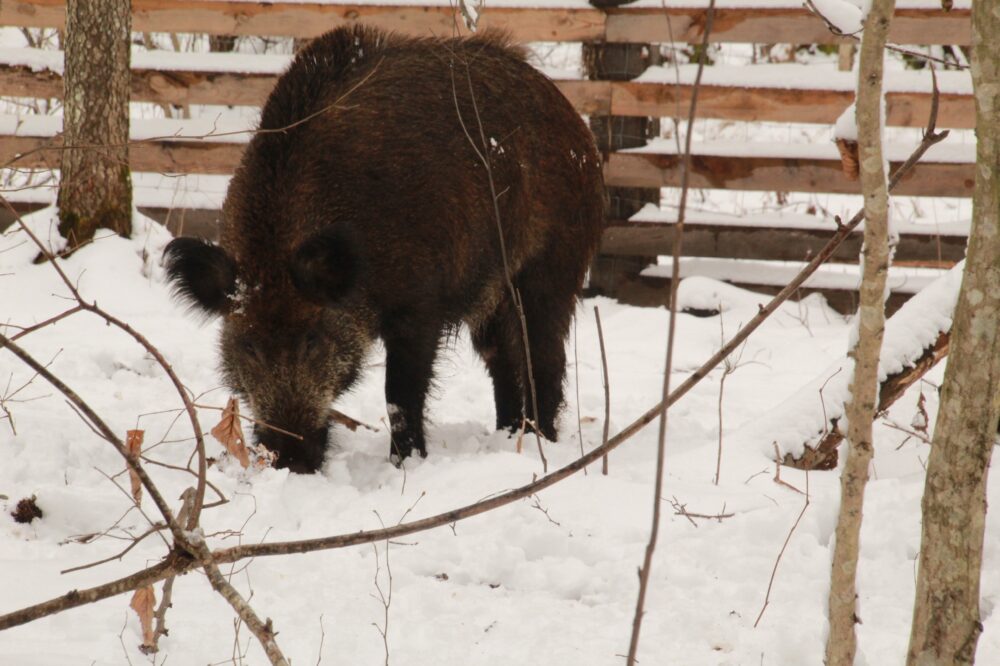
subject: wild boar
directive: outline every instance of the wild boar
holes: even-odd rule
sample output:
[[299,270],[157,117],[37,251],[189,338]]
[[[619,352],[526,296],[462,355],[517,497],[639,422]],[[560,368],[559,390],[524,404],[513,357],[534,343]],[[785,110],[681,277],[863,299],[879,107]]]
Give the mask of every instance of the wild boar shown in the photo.
[[[566,339],[577,297],[606,221],[601,161],[589,129],[556,87],[525,60],[525,54],[496,32],[451,39],[405,37],[364,27],[342,27],[318,37],[299,52],[266,101],[259,125],[231,182],[223,208],[219,245],[190,238],[175,238],[165,250],[165,265],[176,292],[207,315],[221,316],[221,370],[226,384],[247,402],[259,422],[254,436],[277,456],[276,465],[304,474],[321,468],[327,448],[331,402],[354,385],[375,342],[381,339],[386,351],[385,393],[391,433],[390,455],[396,462],[416,452],[425,457],[424,410],[436,355],[446,337],[465,323],[493,381],[497,428],[517,429],[527,416],[549,440],[556,440],[556,419],[563,397]],[[539,413],[532,410],[520,321],[508,275],[524,308]]]

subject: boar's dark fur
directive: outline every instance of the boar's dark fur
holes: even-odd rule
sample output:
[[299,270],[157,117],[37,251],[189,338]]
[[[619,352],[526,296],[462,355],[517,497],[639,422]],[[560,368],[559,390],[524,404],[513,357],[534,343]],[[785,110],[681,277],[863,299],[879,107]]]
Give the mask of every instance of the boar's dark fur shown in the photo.
[[[219,245],[178,238],[166,249],[166,267],[177,292],[208,315],[222,315],[221,364],[227,386],[248,402],[257,420],[279,428],[256,427],[256,438],[277,455],[277,466],[314,473],[325,460],[330,404],[356,381],[373,342],[382,340],[386,350],[386,398],[391,428],[391,455],[400,460],[414,452],[426,455],[423,412],[437,351],[447,332],[464,323],[493,380],[497,428],[517,429],[526,413],[554,441],[565,372],[565,343],[578,292],[604,226],[605,203],[601,163],[588,128],[552,83],[525,62],[524,54],[495,32],[459,39],[415,39],[356,27],[336,29],[314,40],[298,54],[269,97],[259,126],[228,189]],[[533,415],[518,315],[506,283],[497,212],[510,272],[523,301],[537,390],[538,415]]]

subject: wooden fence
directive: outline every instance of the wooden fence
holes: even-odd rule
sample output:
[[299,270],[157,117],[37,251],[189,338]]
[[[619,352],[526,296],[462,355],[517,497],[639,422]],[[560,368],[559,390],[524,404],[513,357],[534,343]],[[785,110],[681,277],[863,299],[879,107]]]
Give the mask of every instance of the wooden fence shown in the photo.
[[[361,22],[412,34],[450,35],[464,30],[452,6],[252,2],[217,0],[132,0],[134,31],[279,36],[307,39],[339,25]],[[755,65],[744,68],[709,66],[699,95],[698,118],[831,124],[853,100],[853,73],[829,71],[807,82],[788,76],[789,65]],[[639,43],[692,42],[702,38],[705,14],[696,4],[595,9],[575,3],[562,7],[533,8],[510,6],[499,0],[486,7],[479,27],[501,27],[523,41]],[[704,143],[693,146],[692,187],[787,192],[858,193],[858,183],[845,177],[835,147],[764,144],[737,146]],[[229,54],[200,54],[198,70],[171,63],[168,54],[133,62],[132,92],[134,101],[181,105],[261,105],[284,64],[278,59],[241,73]],[[676,117],[691,97],[691,66],[634,81],[560,80],[555,82],[581,113],[601,116]],[[809,225],[732,225],[721,219],[709,219],[687,226],[686,253],[709,257],[801,260],[816,250],[830,233]],[[710,39],[722,43],[840,43],[821,20],[790,0],[788,7],[748,7],[720,1]],[[231,174],[242,153],[242,142],[209,134],[199,139],[163,138],[136,142],[129,152],[133,170],[185,174]],[[960,6],[947,13],[922,0],[899,1],[889,38],[897,43],[967,45],[971,39],[969,10]],[[900,184],[899,194],[951,197],[970,196],[974,178],[974,150],[968,146],[941,146]],[[60,98],[62,91],[60,54],[23,49],[0,54],[0,97]],[[678,186],[680,158],[667,142],[632,151],[612,152],[606,164],[606,180],[611,187],[654,188]],[[59,167],[56,131],[0,119],[0,165],[46,169]],[[614,220],[605,237],[601,252],[610,256],[653,256],[667,251],[673,233],[669,218],[653,222]],[[909,72],[903,86],[887,81],[887,124],[904,127],[924,126],[930,106],[930,75]],[[904,234],[896,257],[911,264],[947,265],[964,255],[964,236],[913,230]],[[969,128],[974,124],[974,109],[966,72],[940,72],[941,89],[939,127]],[[24,27],[63,27],[64,5],[58,0],[4,0],[0,5],[0,25]],[[624,281],[639,289],[633,300],[659,304],[655,277]],[[856,260],[858,242],[852,241],[836,259]],[[897,162],[909,146],[890,148]],[[630,296],[626,283],[619,295]]]

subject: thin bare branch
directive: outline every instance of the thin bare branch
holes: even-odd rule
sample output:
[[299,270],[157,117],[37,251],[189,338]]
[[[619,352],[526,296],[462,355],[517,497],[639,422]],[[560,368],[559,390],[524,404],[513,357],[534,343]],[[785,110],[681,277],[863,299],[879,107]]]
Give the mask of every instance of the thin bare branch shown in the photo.
[[669,398],[677,315],[677,291],[680,278],[680,261],[690,175],[691,147],[701,80],[707,55],[707,50],[715,13],[715,0],[709,0],[706,15],[700,54],[688,112],[685,144],[681,162],[681,191],[677,221],[673,229],[672,266],[670,289],[670,313],[668,327],[667,342],[658,433],[651,530],[642,565],[639,571],[639,586],[627,660],[628,666],[634,666],[637,662],[637,656],[646,595],[652,566],[652,562],[658,539],[665,458],[665,443],[668,424]]
[[[600,350],[602,366],[602,371],[605,405],[602,440],[602,447],[607,447],[610,424],[610,394],[609,377],[606,352],[603,331],[599,312],[599,308],[595,305],[594,310]],[[602,474],[606,476],[609,472],[609,466],[607,454],[602,457]]]

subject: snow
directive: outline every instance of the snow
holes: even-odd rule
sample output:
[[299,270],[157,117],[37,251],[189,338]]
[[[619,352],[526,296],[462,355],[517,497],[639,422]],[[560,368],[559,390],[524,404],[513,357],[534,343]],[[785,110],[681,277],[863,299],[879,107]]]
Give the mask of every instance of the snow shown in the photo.
[[[838,71],[835,63],[762,63],[751,67],[723,64],[705,68],[703,72],[702,85],[708,86],[811,90],[856,91],[857,76],[855,72]],[[930,93],[933,89],[933,83],[929,72],[925,71],[893,69],[884,81],[884,91],[891,93]],[[686,64],[681,66],[665,65],[650,67],[635,80],[640,83],[657,84],[676,84],[693,85],[698,66]],[[971,74],[967,71],[946,71],[937,73],[939,93],[943,94],[972,95]]]
[[[280,74],[287,68],[293,58],[289,55],[257,54],[251,57],[238,53],[219,53],[177,52],[162,50],[149,51],[143,48],[132,46],[131,63],[134,69],[152,69],[168,71],[218,71],[253,74]],[[63,74],[63,51],[27,48],[0,48],[0,63],[8,65],[29,67],[34,71],[43,71],[47,70]]]
[[[836,231],[836,221],[831,218],[810,214],[775,211],[753,214],[691,210],[685,214],[685,224],[725,227],[753,227],[794,230],[823,230],[832,232]],[[947,236],[968,237],[971,220],[963,220],[947,223],[933,223],[926,220],[903,220],[895,223],[900,233],[914,235]],[[663,208],[648,203],[644,208],[629,218],[629,222],[642,223],[675,224],[677,219],[676,210]],[[855,227],[855,233],[863,232],[864,222]]]
[[[853,369],[853,360],[844,357],[835,361],[809,381],[790,394],[785,401],[736,433],[733,438],[743,446],[756,448],[765,454],[777,447],[782,454],[790,453],[798,458],[807,444],[815,445],[827,431],[829,421],[843,416]],[[957,299],[964,262],[961,262],[906,302],[886,323],[879,368],[879,381],[910,367],[937,339],[939,334],[950,329],[952,312]],[[894,266],[890,271],[890,283],[894,272],[901,270]]]
[[[841,160],[836,147],[833,143],[812,144],[762,141],[748,141],[741,143],[726,141],[705,141],[692,144],[692,155],[741,158],[755,157],[760,158],[825,160]],[[944,142],[933,145],[926,152],[921,162],[962,163],[975,163],[975,145]],[[658,138],[648,142],[646,146],[620,151],[624,153],[671,155],[680,154],[674,139]],[[887,159],[900,162],[905,161],[916,147],[916,144],[887,143],[883,149]]]
[[834,134],[835,138],[856,142],[858,141],[858,130],[856,118],[856,107],[853,102],[838,118],[834,127]]
[[[222,568],[259,614],[273,619],[277,640],[294,663],[384,664],[383,642],[373,623],[381,626],[385,610],[377,599],[374,577],[386,582],[388,547],[394,595],[389,610],[388,645],[392,664],[611,664],[626,650],[636,590],[636,572],[647,538],[656,428],[649,427],[610,455],[610,476],[602,477],[596,465],[533,498],[458,524],[379,545],[288,557],[259,558],[245,566]],[[811,503],[779,566],[770,604],[756,630],[753,626],[785,535],[801,509],[803,496],[773,481],[773,440],[787,450],[798,434],[815,427],[816,391],[802,387],[841,360],[850,325],[816,296],[785,305],[746,343],[737,371],[726,379],[724,401],[722,481],[713,484],[718,429],[719,371],[714,372],[671,410],[665,495],[695,513],[735,515],[719,521],[696,520],[697,527],[667,507],[656,554],[639,656],[645,663],[669,663],[684,654],[686,666],[820,663],[824,641],[828,569],[838,492],[836,472],[808,474]],[[337,407],[380,431],[338,432],[322,474],[303,477],[276,470],[242,472],[210,441],[209,454],[222,462],[210,469],[210,480],[230,502],[205,512],[204,531],[213,547],[369,529],[428,516],[522,484],[542,472],[533,445],[515,453],[513,440],[493,432],[492,388],[464,333],[444,350],[438,365],[439,388],[430,401],[429,458],[407,462],[405,472],[388,463],[384,370],[379,352],[370,361],[361,385]],[[7,404],[15,421],[0,420],[0,613],[119,577],[153,563],[165,552],[161,541],[147,538],[120,561],[65,575],[58,571],[116,554],[125,543],[109,536],[83,544],[73,536],[105,531],[124,515],[111,535],[142,531],[146,523],[107,477],[123,470],[122,461],[65,406],[64,399],[37,379]],[[909,631],[925,446],[881,425],[876,432],[876,474],[868,490],[860,563],[860,651],[868,663],[901,663]],[[85,313],[18,341],[79,393],[117,430],[145,428],[151,456],[176,466],[186,464],[191,448],[189,426],[177,416],[178,401],[156,364],[129,338]],[[216,372],[216,324],[201,325],[170,299],[158,258],[168,237],[160,226],[138,217],[132,241],[106,234],[61,264],[85,294],[144,333],[166,356],[200,404],[221,406],[227,398]],[[665,310],[630,308],[606,299],[589,299],[579,305],[575,351],[580,365],[568,369],[568,404],[561,423],[561,442],[545,446],[552,468],[570,462],[580,451],[575,419],[582,415],[583,448],[600,442],[604,400],[593,307],[600,306],[610,367],[612,434],[655,403],[662,380]],[[22,665],[150,663],[137,651],[141,636],[126,596],[115,598],[0,633],[0,662]],[[170,633],[154,663],[213,663],[233,658],[232,612],[199,573],[178,580],[168,618]],[[723,309],[712,318],[679,315],[675,373],[679,382],[757,310],[766,297],[702,277],[679,285],[682,304]],[[14,231],[0,237],[0,311],[8,334],[66,309],[65,291],[49,266],[31,264],[35,251]],[[927,338],[946,323],[957,271],[890,322],[886,348],[893,367],[906,361],[904,338]],[[1000,524],[994,512],[988,516],[982,593],[987,606],[1000,594]],[[1000,620],[988,613],[979,646],[979,663],[1000,661]],[[20,497],[36,495],[45,515],[28,526],[5,517]],[[193,478],[164,468],[149,467],[167,498],[174,501]],[[0,374],[13,388],[32,375],[9,354],[0,352]],[[31,224],[45,239],[56,240],[51,209],[31,215]],[[244,629],[237,640],[248,663],[263,663],[261,650]],[[901,423],[912,421],[916,393],[911,391],[889,413]],[[784,468],[781,478],[800,489],[807,487],[805,473]],[[200,409],[203,426],[210,427],[219,413]],[[924,390],[933,422],[937,392]],[[1000,487],[989,488],[992,505],[1000,501]],[[578,372],[580,401],[572,389]]]
[[861,7],[845,0],[811,0],[820,15],[836,27],[841,33],[851,35],[859,34],[862,30],[862,23],[867,12],[867,7],[864,11]]
[[[256,126],[256,120],[225,116],[185,119],[163,118],[133,118],[130,122],[130,136],[131,140],[190,141],[204,140],[209,142],[226,143],[248,143]],[[54,137],[62,132],[62,116],[46,115],[14,115],[0,114],[0,135],[24,137]]]
[[[656,428],[652,425],[611,454],[607,478],[595,466],[526,501],[454,525],[374,547],[365,546],[300,556],[263,558],[223,570],[260,616],[273,619],[281,647],[295,664],[382,664],[386,659],[378,629],[386,616],[373,581],[388,584],[387,557],[391,558],[393,593],[387,634],[393,664],[615,664],[626,650],[635,602],[636,575],[648,534]],[[781,561],[767,611],[754,629],[780,546],[802,507],[803,496],[774,481],[774,446],[793,452],[815,437],[842,402],[849,323],[816,295],[782,306],[730,359],[737,367],[720,395],[721,370],[714,371],[671,410],[665,498],[702,514],[733,513],[729,519],[691,523],[666,505],[639,654],[641,663],[727,666],[822,663],[830,558],[839,491],[837,473],[781,470],[782,481],[810,492],[810,504]],[[397,469],[389,463],[383,352],[373,354],[360,386],[336,405],[380,432],[338,430],[323,473],[304,477],[270,469],[245,472],[210,441],[210,480],[230,501],[205,513],[204,531],[211,546],[324,536],[426,517],[522,485],[542,472],[533,443],[519,455],[512,440],[494,432],[491,384],[463,332],[444,349],[437,365],[438,387],[429,401],[429,457]],[[152,536],[119,561],[62,576],[60,570],[114,555],[125,545],[117,538],[147,525],[107,477],[122,472],[122,461],[80,421],[56,391],[36,380],[6,404],[14,418],[0,422],[0,613],[129,574],[160,559],[165,546]],[[235,637],[231,611],[198,572],[178,579],[161,653],[155,659],[139,654],[140,630],[124,596],[0,633],[0,665],[266,663],[245,628]],[[903,663],[911,618],[926,444],[880,422],[861,538],[859,664]],[[169,236],[156,224],[138,216],[131,241],[107,233],[61,264],[85,294],[135,326],[161,349],[200,404],[223,406],[227,396],[217,372],[216,323],[203,324],[170,298],[158,259]],[[191,453],[190,428],[177,414],[179,403],[156,364],[128,337],[83,313],[19,341],[83,396],[118,431],[142,427],[155,459],[183,467]],[[578,456],[577,416],[588,451],[601,440],[604,398],[593,307],[601,308],[611,380],[611,433],[615,433],[655,403],[661,386],[667,314],[661,309],[637,309],[601,298],[583,300],[568,350],[567,402],[558,443],[545,445],[551,469]],[[722,313],[711,318],[679,315],[674,385],[681,381],[770,298],[708,276],[763,284],[786,279],[797,265],[683,261],[683,272],[704,271],[679,283],[680,307]],[[858,197],[795,194],[783,213],[764,209],[772,193],[696,192],[686,219],[698,224],[834,230],[831,214],[857,210]],[[0,329],[7,335],[66,309],[66,292],[50,267],[31,264],[36,252],[17,231],[0,236]],[[895,315],[887,327],[883,373],[899,371],[948,324],[960,273],[956,269],[932,284]],[[133,174],[136,206],[219,209],[230,177]],[[983,632],[977,663],[1000,663],[1000,519],[988,513],[982,588]],[[289,57],[137,52],[137,67],[279,73]],[[737,75],[742,85],[836,86],[854,87],[854,74],[781,65],[766,73],[722,65],[705,70],[720,86]],[[969,210],[959,200],[894,198],[893,208],[913,206],[902,232],[966,235]],[[778,140],[803,141],[802,155],[838,156],[820,130],[754,125],[747,154],[782,154]],[[254,121],[213,115],[199,121],[134,122],[134,138],[242,131]],[[917,417],[916,398],[922,390],[933,430],[941,366],[891,408],[887,419],[909,425]],[[739,123],[701,123],[696,131],[701,148],[731,155],[749,132]],[[31,373],[0,349],[0,397],[29,380]],[[894,267],[889,282],[909,294],[942,272]],[[148,467],[172,504],[193,479],[183,473]],[[27,526],[6,517],[18,499],[35,494],[46,516]],[[0,61],[59,71],[61,57],[0,51]],[[490,0],[486,8],[530,6],[590,8],[583,0]],[[929,91],[925,73],[893,72],[886,89]],[[60,244],[51,209],[30,216],[30,225],[56,249]],[[816,279],[830,287],[850,288],[857,273],[834,265]],[[719,7],[802,7],[798,0],[721,0]],[[51,136],[60,131],[58,118],[21,123],[23,135]],[[967,73],[941,73],[942,90],[969,94]],[[20,201],[52,201],[55,191],[49,188],[4,193]],[[633,221],[671,223],[676,215],[668,209],[646,209]],[[969,161],[973,144],[937,147],[956,161]],[[110,536],[82,544],[73,536],[105,531],[124,515]],[[723,441],[721,482],[712,485],[720,434]],[[937,0],[899,0],[898,7],[936,7]],[[206,430],[218,420],[218,411],[199,409]],[[640,0],[628,7],[661,8],[661,0]],[[912,133],[899,139],[905,157],[913,149]],[[997,507],[1000,490],[994,482],[986,499]],[[703,0],[683,0],[670,6],[705,6]],[[671,67],[644,79],[675,76]]]
[[[800,262],[694,257],[682,257],[680,264],[680,274],[682,278],[695,275],[747,285],[782,286],[789,283],[806,263]],[[860,274],[857,265],[833,264],[823,264],[802,286],[806,288],[838,290],[856,290],[860,282]],[[944,271],[938,269],[901,267],[895,266],[890,268],[887,286],[891,291],[910,294],[916,293],[941,276]],[[645,277],[667,278],[672,274],[672,257],[660,257],[658,265],[645,268],[640,275]]]

